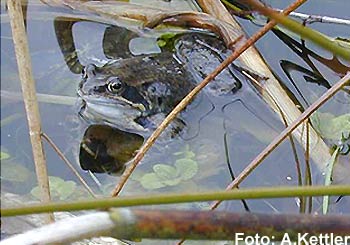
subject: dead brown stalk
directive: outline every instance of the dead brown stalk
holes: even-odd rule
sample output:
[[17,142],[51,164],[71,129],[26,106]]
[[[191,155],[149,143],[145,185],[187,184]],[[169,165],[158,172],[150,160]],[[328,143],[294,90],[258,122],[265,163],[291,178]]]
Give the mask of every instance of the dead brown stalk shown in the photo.
[[[33,155],[38,183],[41,193],[40,200],[45,203],[50,202],[51,198],[50,197],[49,182],[47,172],[46,161],[41,139],[41,122],[35,88],[35,83],[32,72],[29,50],[24,23],[24,18],[23,18],[21,1],[15,0],[8,0],[7,3],[15,50],[21,84],[27,118],[28,122],[30,139],[32,145]],[[54,221],[54,217],[52,213],[45,216],[45,222],[49,223]]]

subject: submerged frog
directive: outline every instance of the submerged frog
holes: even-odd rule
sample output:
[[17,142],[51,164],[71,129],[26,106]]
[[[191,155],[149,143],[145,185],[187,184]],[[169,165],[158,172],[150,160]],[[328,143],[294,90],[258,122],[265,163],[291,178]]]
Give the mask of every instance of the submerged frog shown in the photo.
[[[115,126],[120,129],[145,135],[149,134],[174,107],[206,76],[219,65],[228,53],[223,43],[215,37],[204,34],[193,33],[183,35],[175,41],[175,52],[165,51],[159,54],[145,55],[109,62],[100,68],[91,63],[84,68],[82,81],[79,86],[78,93],[82,100],[80,115],[91,122],[104,123]],[[223,71],[205,90],[211,96],[222,96],[234,93],[241,87],[242,74],[232,66]],[[174,131],[180,130],[184,123],[179,118],[173,127]]]

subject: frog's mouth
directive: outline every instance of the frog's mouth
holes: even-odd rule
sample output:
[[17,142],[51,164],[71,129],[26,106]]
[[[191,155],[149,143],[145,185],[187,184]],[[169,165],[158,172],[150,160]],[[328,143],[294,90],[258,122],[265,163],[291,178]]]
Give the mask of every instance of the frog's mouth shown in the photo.
[[98,123],[102,122],[119,128],[128,131],[143,131],[147,130],[141,124],[137,122],[139,118],[144,116],[147,112],[146,107],[141,103],[134,103],[122,97],[111,95],[106,94],[102,95],[94,94],[93,95],[84,93],[79,89],[78,94],[81,100],[79,104],[80,109],[79,114],[86,120],[90,122]]

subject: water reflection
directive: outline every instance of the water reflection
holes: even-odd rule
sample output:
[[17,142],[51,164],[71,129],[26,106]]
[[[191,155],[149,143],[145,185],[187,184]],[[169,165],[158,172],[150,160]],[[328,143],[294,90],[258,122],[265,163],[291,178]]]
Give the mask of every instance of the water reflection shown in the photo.
[[135,153],[141,146],[144,139],[139,135],[122,131],[107,125],[91,125],[86,130],[80,145],[79,157],[80,165],[83,170],[88,170],[95,173],[121,174],[125,168],[125,164],[132,159]]
[[[298,41],[290,37],[281,31],[277,30],[274,30],[274,34],[282,41],[297,55],[306,63],[304,64],[300,64],[287,60],[282,59],[280,62],[280,66],[296,91],[298,96],[303,100],[299,102],[305,107],[307,107],[312,103],[314,98],[310,97],[313,91],[303,92],[304,87],[297,78],[292,78],[292,73],[300,73],[304,81],[311,84],[316,84],[320,87],[328,89],[331,87],[330,79],[325,75],[327,75],[326,71],[330,70],[334,72],[334,75],[341,77],[345,75],[350,69],[350,67],[345,64],[335,56],[327,58],[315,52],[308,47],[307,46],[307,42],[303,40]],[[320,65],[315,62],[317,61],[328,69],[321,69],[320,70]],[[345,87],[343,91],[349,94],[349,89]],[[312,86],[308,85],[306,89],[310,90]]]
[[[77,51],[73,33],[73,28],[76,23],[81,22],[87,22],[87,20],[76,19],[72,18],[57,17],[54,21],[54,26],[55,32],[60,49],[64,57],[66,64],[72,72],[78,74],[82,72],[84,65],[80,62]],[[103,36],[102,47],[105,57],[109,59],[116,59],[127,58],[132,56],[129,50],[129,43],[133,38],[139,36],[134,32],[128,30],[128,29],[116,26],[106,26]]]

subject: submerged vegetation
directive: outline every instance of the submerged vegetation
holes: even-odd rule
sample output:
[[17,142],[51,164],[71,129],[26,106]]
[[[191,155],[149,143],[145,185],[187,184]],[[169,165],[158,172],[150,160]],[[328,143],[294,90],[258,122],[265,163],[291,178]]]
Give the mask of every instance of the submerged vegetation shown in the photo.
[[[151,238],[174,239],[233,239],[231,227],[226,221],[230,214],[189,211],[182,213],[174,210],[192,208],[200,210],[215,209],[220,206],[247,221],[237,225],[247,235],[256,233],[283,238],[280,234],[288,232],[292,237],[299,232],[332,233],[342,236],[349,235],[350,195],[350,113],[349,109],[350,53],[349,36],[328,37],[311,27],[312,19],[300,23],[284,16],[306,1],[296,1],[281,14],[255,1],[246,1],[244,5],[238,1],[159,1],[159,9],[147,3],[136,5],[127,1],[111,3],[96,1],[81,2],[68,0],[32,2],[25,6],[14,0],[8,0],[10,19],[15,47],[13,51],[11,37],[7,40],[3,37],[11,34],[6,12],[2,13],[2,29],[6,30],[1,40],[11,51],[2,50],[1,69],[7,71],[6,76],[1,72],[2,113],[1,124],[2,136],[8,140],[1,145],[1,168],[2,198],[7,204],[1,207],[1,216],[97,209],[106,210],[95,235],[114,236],[119,239]],[[11,80],[21,80],[36,170],[34,175],[30,150],[25,139],[28,130],[24,123],[23,112],[16,103],[22,100]],[[265,26],[257,34],[247,37],[228,11],[241,17],[241,24],[251,30],[254,22]],[[150,205],[155,209],[162,204],[178,204],[167,206],[165,213],[157,210],[121,210],[116,212],[108,208]],[[9,206],[15,193],[32,203],[39,199],[44,203],[20,207]],[[252,45],[272,28],[268,37],[274,44],[258,43],[258,47],[273,71],[268,67]],[[40,30],[52,29],[45,47],[42,38],[31,34],[31,25]],[[270,220],[275,220],[271,212],[312,214],[292,217],[284,214],[277,218],[271,230],[263,229]],[[199,228],[191,235],[169,223],[172,218],[185,226]],[[44,153],[41,138],[47,139],[46,134],[54,137],[54,151],[44,145]],[[79,239],[74,234],[62,236],[62,240],[51,240],[43,235],[42,241],[61,242]],[[259,217],[258,229],[247,232],[251,217]],[[129,212],[135,219],[137,229],[131,228],[124,212]],[[322,224],[338,219],[340,223],[321,231]],[[67,161],[74,174],[59,164],[60,158]],[[119,222],[127,224],[134,233],[125,233]],[[111,226],[104,226],[112,220],[119,232],[111,233]],[[312,225],[299,227],[297,219],[304,219]],[[40,116],[34,88],[46,97],[39,96]],[[207,231],[196,220],[208,219]],[[78,104],[72,104],[77,90],[79,94]],[[198,5],[206,14],[193,12]],[[88,231],[83,231],[87,238],[94,236]],[[45,220],[53,222],[53,215],[48,215]],[[256,216],[255,212],[265,212],[266,216]],[[89,193],[96,198],[88,201]],[[16,59],[18,63],[19,77],[16,71]],[[24,22],[20,19],[22,7]],[[333,214],[343,214],[343,219]],[[274,74],[282,78],[278,82]],[[34,63],[31,67],[29,55]],[[155,226],[160,232],[152,231]],[[27,12],[27,6],[34,7]],[[187,202],[197,202],[193,206]]]

